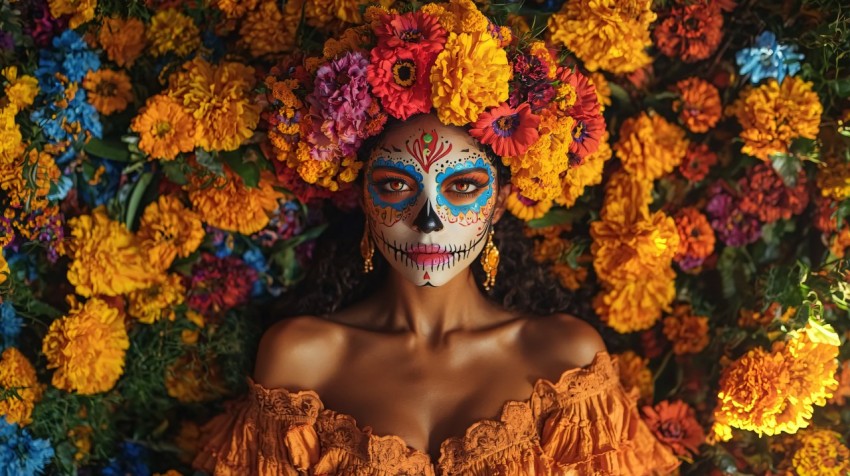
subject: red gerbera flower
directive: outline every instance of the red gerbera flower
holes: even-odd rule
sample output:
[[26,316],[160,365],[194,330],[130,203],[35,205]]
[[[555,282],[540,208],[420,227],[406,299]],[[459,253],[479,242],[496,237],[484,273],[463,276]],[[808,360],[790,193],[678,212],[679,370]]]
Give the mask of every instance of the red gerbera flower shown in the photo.
[[538,140],[539,134],[537,129],[540,121],[540,117],[532,113],[528,103],[523,103],[517,108],[512,108],[507,103],[503,103],[499,106],[491,109],[480,114],[478,119],[469,130],[469,134],[483,144],[490,145],[494,152],[500,156],[515,157],[521,155],[533,144]]
[[565,84],[571,86],[575,92],[575,103],[569,108],[565,112],[578,121],[591,119],[598,116],[601,116],[599,104],[595,86],[590,82],[588,78],[578,71],[568,67],[560,67],[557,73],[557,79],[561,84]]
[[390,115],[403,120],[415,114],[428,112],[431,108],[429,70],[428,64],[420,62],[412,51],[402,48],[388,48],[374,47],[371,52],[371,58],[367,73],[367,79],[372,87],[372,91],[375,96],[381,99],[381,104]]
[[576,165],[581,164],[588,155],[597,151],[600,139],[605,131],[606,125],[603,117],[600,113],[587,119],[576,120],[573,129],[573,140],[570,144],[571,165]]
[[378,48],[402,48],[412,51],[414,55],[428,61],[436,57],[439,52],[443,50],[447,37],[447,32],[433,16],[422,12],[408,12],[410,13],[384,15],[381,19],[379,25],[374,28]]

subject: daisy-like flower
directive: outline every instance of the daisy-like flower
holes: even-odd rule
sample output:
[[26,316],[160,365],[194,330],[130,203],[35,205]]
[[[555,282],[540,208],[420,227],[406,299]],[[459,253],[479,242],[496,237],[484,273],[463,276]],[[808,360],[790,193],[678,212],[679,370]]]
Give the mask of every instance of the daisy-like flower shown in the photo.
[[433,16],[422,12],[409,12],[401,14],[391,14],[382,16],[373,30],[377,39],[377,48],[385,49],[390,48],[402,48],[413,52],[414,56],[421,59],[423,63],[430,63],[444,47],[447,37],[447,32]]
[[605,162],[612,157],[612,151],[609,144],[609,135],[607,131],[603,131],[597,150],[593,153],[586,156],[581,164],[577,165],[571,165],[562,181],[562,194],[554,200],[565,207],[570,207],[574,205],[577,199],[583,194],[586,187],[599,184],[602,180],[603,170]]
[[376,47],[371,50],[371,59],[367,72],[367,78],[372,88],[372,93],[379,98],[386,112],[396,118],[404,120],[415,114],[428,112],[431,108],[429,74],[430,64],[420,61],[414,52],[401,48],[384,48]]
[[194,148],[195,120],[182,107],[175,99],[164,95],[157,95],[150,98],[137,116],[132,120],[131,129],[140,135],[139,148],[153,159],[174,160],[180,152],[191,152]]
[[740,75],[748,75],[751,82],[755,84],[766,78],[775,78],[780,85],[786,76],[792,76],[800,70],[801,66],[800,62],[805,56],[797,51],[797,46],[778,43],[775,34],[769,31],[764,31],[756,38],[754,47],[744,49],[736,53],[736,61],[740,69]]
[[498,156],[518,156],[525,153],[530,146],[539,139],[538,127],[540,123],[540,117],[532,113],[528,103],[523,103],[517,108],[512,108],[507,103],[503,103],[497,107],[486,111],[479,115],[478,119],[469,130],[469,134],[483,144],[489,145]]
[[90,395],[107,391],[113,388],[118,379],[123,373],[125,354],[129,346],[129,339],[124,323],[123,313],[99,298],[92,298],[82,305],[74,303],[67,316],[53,321],[43,341],[42,350],[47,360],[47,369],[55,369],[51,383],[58,388],[83,395]]
[[101,69],[97,71],[89,71],[83,81],[83,87],[87,90],[89,101],[100,114],[107,115],[123,111],[133,99],[132,87],[129,76],[123,70],[117,71],[106,69]]

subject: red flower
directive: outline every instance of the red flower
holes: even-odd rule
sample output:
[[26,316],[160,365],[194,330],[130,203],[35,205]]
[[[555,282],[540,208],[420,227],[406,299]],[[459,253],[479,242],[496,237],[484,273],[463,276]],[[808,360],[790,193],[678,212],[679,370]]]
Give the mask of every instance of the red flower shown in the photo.
[[206,316],[213,318],[221,315],[234,307],[245,303],[249,300],[254,281],[258,279],[257,271],[238,258],[231,256],[220,258],[208,253],[203,253],[198,262],[193,265],[191,275],[184,278],[184,284],[188,290],[188,306]]
[[793,215],[798,215],[807,207],[809,199],[805,170],[801,169],[798,173],[796,184],[792,187],[786,186],[782,179],[774,170],[772,166],[766,163],[758,163],[748,171],[747,176],[740,179],[738,183],[741,191],[741,201],[739,206],[742,211],[756,216],[764,223],[770,223],[782,219],[789,219]]
[[373,29],[377,39],[377,48],[383,49],[402,48],[412,51],[416,57],[428,62],[434,59],[439,52],[443,50],[447,37],[447,32],[433,16],[422,12],[411,12],[402,14],[391,14],[382,16],[380,23]]
[[668,57],[679,58],[685,62],[694,62],[708,58],[717,48],[722,38],[723,17],[721,11],[722,6],[712,0],[698,0],[693,2],[683,3],[672,7],[655,30],[656,43],[660,51]]
[[599,146],[599,142],[606,129],[606,125],[602,115],[599,114],[588,119],[576,120],[572,134],[574,139],[570,144],[571,165],[580,165],[588,155],[596,152]]
[[696,419],[694,410],[682,401],[663,401],[653,407],[649,406],[643,406],[644,419],[646,423],[659,440],[670,448],[677,456],[693,456],[699,453],[699,447],[705,437],[702,427]]
[[528,103],[524,103],[515,109],[510,107],[506,102],[497,107],[481,113],[478,119],[469,130],[469,134],[483,144],[490,145],[494,152],[500,156],[515,157],[521,155],[533,144],[538,140],[539,136],[537,128],[540,121],[539,116],[533,114]]
[[578,121],[586,121],[597,117],[601,117],[600,106],[596,93],[596,89],[589,79],[578,71],[567,67],[560,67],[557,73],[557,80],[572,87],[575,91],[576,100],[572,107],[566,109],[566,113]]
[[367,79],[372,87],[372,91],[375,96],[381,99],[381,104],[390,115],[403,120],[415,114],[428,112],[431,108],[429,72],[430,68],[428,63],[423,63],[412,51],[401,48],[392,49],[388,48],[374,47],[371,52],[371,60],[367,72]]
[[679,168],[680,173],[688,180],[696,182],[702,180],[707,174],[711,166],[717,163],[719,157],[704,144],[690,143],[686,154]]

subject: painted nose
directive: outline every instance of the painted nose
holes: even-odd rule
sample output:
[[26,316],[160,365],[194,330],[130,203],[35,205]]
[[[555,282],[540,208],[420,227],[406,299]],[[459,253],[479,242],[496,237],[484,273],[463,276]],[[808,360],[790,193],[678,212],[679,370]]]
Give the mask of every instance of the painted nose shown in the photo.
[[412,225],[421,232],[426,233],[442,230],[443,226],[436,213],[432,207],[430,201],[426,201],[426,204],[421,209],[414,221]]

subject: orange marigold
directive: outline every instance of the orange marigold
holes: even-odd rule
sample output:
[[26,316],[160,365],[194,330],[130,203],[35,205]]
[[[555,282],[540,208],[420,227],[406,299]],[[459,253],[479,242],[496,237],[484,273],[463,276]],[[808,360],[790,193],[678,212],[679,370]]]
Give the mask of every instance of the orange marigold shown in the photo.
[[98,35],[98,41],[110,60],[114,62],[120,67],[131,67],[144,49],[146,43],[144,22],[136,18],[123,19],[118,17],[109,17],[102,20]]
[[552,272],[558,279],[561,286],[572,291],[577,291],[586,280],[588,273],[587,267],[579,266],[578,268],[574,268],[567,263],[554,263],[551,268]]
[[675,297],[675,273],[671,268],[667,267],[659,270],[651,270],[651,274],[639,280],[618,281],[603,284],[603,289],[594,297],[593,304],[594,310],[606,324],[616,331],[623,334],[647,329],[653,326],[661,316],[663,312],[669,310],[669,305]]
[[707,217],[694,207],[684,207],[674,216],[679,235],[679,247],[674,259],[678,263],[685,269],[689,269],[701,265],[703,260],[713,253],[715,245],[715,236]]
[[678,113],[680,119],[690,131],[699,133],[706,132],[717,124],[722,115],[721,99],[717,88],[709,82],[699,78],[692,77],[678,82],[675,89],[679,95],[678,99],[673,102],[673,110]]
[[567,156],[572,138],[571,131],[575,121],[570,116],[560,116],[544,111],[538,126],[539,139],[530,146],[522,155],[515,157],[503,157],[503,163],[511,168],[512,182],[523,196],[535,202],[550,201],[560,195],[562,190],[561,178],[568,169],[569,165]]
[[192,116],[183,109],[178,101],[168,96],[162,95],[156,95],[148,99],[147,103],[133,120],[131,124],[131,129],[140,135],[139,148],[153,159],[174,160],[180,152],[191,152],[194,148],[195,121]]
[[164,380],[168,394],[182,403],[192,403],[209,401],[219,398],[227,392],[220,375],[220,370],[214,358],[203,358],[195,352],[188,352],[173,362],[166,370]]
[[656,15],[651,8],[652,4],[650,0],[573,0],[565,2],[559,13],[551,15],[548,21],[549,42],[566,46],[582,60],[586,68],[591,72],[601,69],[617,74],[629,73],[648,65],[653,61],[645,51],[652,43],[649,30],[650,24],[655,21]]
[[252,91],[255,81],[253,68],[236,62],[223,62],[214,66],[199,56],[183,65],[183,70],[169,77],[169,87],[166,94],[178,100],[185,110],[194,117],[196,128],[194,137],[196,146],[211,151],[215,150],[228,151],[237,149],[244,141],[251,137],[259,119],[259,111],[260,107],[252,97]]
[[259,0],[213,0],[213,5],[224,13],[226,17],[232,19],[241,17],[250,11],[255,9]]
[[708,317],[693,315],[692,309],[689,304],[678,304],[673,307],[673,311],[671,315],[664,318],[663,323],[663,332],[665,336],[673,345],[673,352],[677,355],[691,354],[700,352],[709,344],[709,332]]
[[743,129],[740,135],[744,142],[743,152],[765,161],[769,160],[771,154],[787,153],[793,140],[799,138],[816,139],[819,129],[820,119],[823,108],[816,93],[812,89],[813,83],[805,81],[796,76],[790,76],[783,81],[781,85],[773,78],[758,86],[746,88],[738,99],[728,108],[727,113],[736,116]]
[[290,10],[285,7],[283,12],[278,6],[278,2],[274,0],[263,0],[259,7],[245,16],[239,31],[240,36],[239,45],[248,49],[252,57],[256,58],[271,54],[284,52],[292,49],[295,44],[296,34],[300,18],[300,10],[298,17],[284,15]]
[[99,113],[106,115],[123,111],[133,99],[132,87],[129,76],[123,70],[117,71],[103,68],[96,71],[89,71],[83,81],[83,86],[88,92],[87,98]]
[[841,201],[850,198],[850,162],[836,158],[830,158],[823,165],[818,168],[817,179],[817,183],[823,197],[828,197],[834,200]]
[[847,397],[850,397],[850,360],[846,360],[841,363],[838,378],[838,386],[829,402],[841,406],[845,404]]
[[699,181],[705,178],[710,168],[718,162],[717,154],[710,150],[706,144],[702,144],[690,143],[685,156],[682,162],[679,166],[679,170],[683,177],[694,182]]
[[800,445],[792,457],[792,465],[796,476],[846,476],[850,471],[850,450],[843,444],[839,433],[828,429],[818,429],[800,433],[799,438]]
[[35,369],[29,361],[17,348],[11,347],[5,349],[0,357],[0,387],[6,391],[15,392],[16,396],[12,395],[5,399],[0,401],[0,415],[4,415],[7,422],[25,426],[32,422],[32,413],[35,403],[41,400],[44,388],[38,381]]
[[80,296],[89,297],[95,295],[117,296],[148,287],[159,278],[158,272],[150,267],[146,254],[142,251],[136,238],[123,224],[110,219],[103,205],[92,211],[92,215],[83,215],[71,218],[68,223],[70,227],[70,238],[65,241],[65,252],[72,260],[67,273],[68,279]]
[[614,149],[621,161],[625,170],[639,179],[654,180],[672,171],[674,167],[678,166],[686,154],[689,143],[685,136],[685,131],[679,127],[668,122],[658,114],[642,112],[639,116],[625,120],[621,126],[619,141],[615,144]]
[[676,58],[688,63],[699,61],[707,58],[716,51],[722,38],[723,18],[719,2],[712,0],[680,1],[663,14],[663,18],[654,31],[656,42],[660,51],[666,56]]
[[48,2],[50,13],[54,18],[58,18],[64,15],[70,15],[69,26],[71,29],[75,29],[81,25],[93,19],[98,0],[49,0]]
[[641,356],[630,350],[624,352],[616,355],[618,363],[620,380],[623,387],[627,390],[638,389],[641,401],[646,402],[651,402],[654,394],[654,385],[652,371],[648,368],[649,360]]
[[663,268],[669,268],[672,260],[679,248],[679,234],[674,220],[658,210],[646,220],[640,220],[633,222],[624,222],[601,220],[591,223],[590,233],[593,240],[591,247],[594,267],[600,280],[608,282],[644,279],[648,274],[652,274]]
[[273,188],[274,175],[269,171],[262,171],[258,187],[252,188],[246,186],[241,178],[226,166],[224,166],[225,176],[218,178],[212,186],[202,187],[204,181],[196,176],[190,176],[190,183],[184,186],[188,191],[190,199],[196,212],[200,214],[207,223],[223,230],[233,231],[248,235],[262,230],[269,222],[269,214],[278,208],[278,200],[284,197],[284,193]]
[[669,447],[677,456],[686,457],[692,457],[699,454],[699,446],[703,443],[705,436],[703,429],[697,419],[693,408],[682,401],[672,401],[664,400],[653,406],[644,406],[642,410],[644,415],[644,420],[655,435],[661,442]]
[[141,243],[142,249],[146,251],[150,257],[150,263],[154,265],[161,270],[166,270],[177,256],[186,258],[199,247],[205,235],[201,218],[197,213],[185,207],[178,197],[170,195],[161,195],[158,200],[147,206],[140,220],[140,226],[137,235]]
[[67,316],[53,321],[43,341],[42,350],[47,360],[47,369],[56,369],[52,379],[52,384],[60,389],[85,395],[90,395],[111,390],[123,372],[125,353],[129,346],[129,339],[124,323],[123,313],[98,298],[93,298],[81,305],[74,303]]

